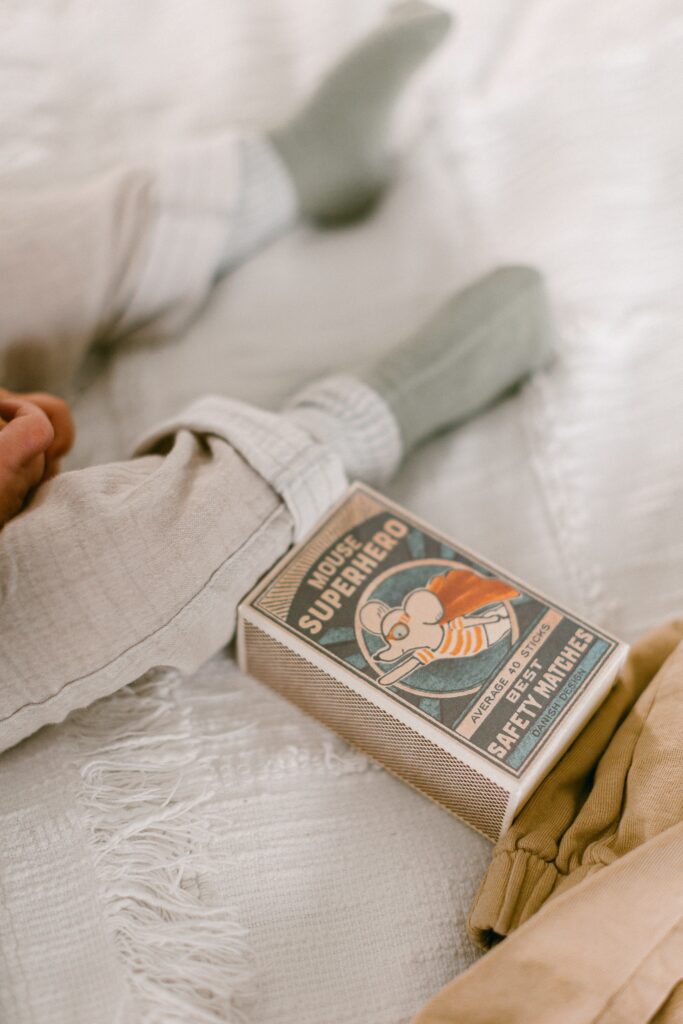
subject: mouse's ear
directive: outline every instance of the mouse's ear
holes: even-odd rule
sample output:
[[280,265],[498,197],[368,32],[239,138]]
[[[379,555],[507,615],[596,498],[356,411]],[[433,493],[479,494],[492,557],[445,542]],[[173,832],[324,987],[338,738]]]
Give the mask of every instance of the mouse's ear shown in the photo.
[[378,600],[369,602],[360,608],[360,621],[363,627],[369,632],[376,634],[381,634],[381,625],[384,618],[389,610],[389,606]]
[[404,604],[405,611],[412,619],[425,624],[434,624],[441,620],[444,610],[440,599],[430,590],[425,588],[413,591],[408,597]]

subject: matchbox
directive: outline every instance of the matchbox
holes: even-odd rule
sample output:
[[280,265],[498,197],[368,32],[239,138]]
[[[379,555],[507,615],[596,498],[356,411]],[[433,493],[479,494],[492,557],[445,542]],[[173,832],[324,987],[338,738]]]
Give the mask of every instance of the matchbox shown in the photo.
[[239,607],[238,655],[242,668],[284,695],[405,780],[494,841],[505,830],[521,806],[603,700],[625,656],[627,645],[555,604],[364,485],[356,484],[304,542],[292,549]]

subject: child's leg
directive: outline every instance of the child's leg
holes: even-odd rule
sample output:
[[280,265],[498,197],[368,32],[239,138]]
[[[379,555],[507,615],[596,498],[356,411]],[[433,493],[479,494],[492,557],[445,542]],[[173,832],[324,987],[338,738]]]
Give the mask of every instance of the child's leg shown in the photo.
[[2,239],[0,253],[0,385],[13,390],[64,390],[94,340],[109,342],[138,330],[157,337],[177,330],[196,312],[221,269],[283,230],[297,214],[294,189],[279,157],[266,139],[224,136],[205,143],[189,144],[150,167],[128,167],[78,186],[32,191],[3,192],[0,196]]
[[289,226],[300,213],[330,220],[353,216],[375,198],[388,177],[387,129],[393,108],[410,74],[436,46],[449,25],[448,15],[418,1],[402,5],[382,27],[351,51],[337,66],[292,121],[268,137],[226,135],[209,141],[189,144],[150,167],[125,168],[88,183],[65,188],[0,193],[0,385],[11,390],[64,390],[92,342],[142,331],[155,337],[177,331],[196,313],[216,277],[235,266]]
[[[132,681],[154,666],[167,665],[191,672],[232,637],[237,603],[290,544],[307,532],[343,492],[348,472],[376,483],[396,469],[405,450],[434,428],[463,418],[548,357],[543,295],[534,273],[520,269],[488,278],[475,287],[477,316],[472,315],[472,288],[453,300],[421,333],[395,349],[394,360],[408,375],[416,373],[421,351],[429,357],[413,384],[425,402],[441,408],[439,421],[412,408],[409,417],[384,379],[373,388],[374,373],[319,384],[296,398],[285,416],[266,413],[229,399],[205,398],[148,437],[133,461],[68,473],[39,488],[33,503],[0,531],[0,661],[4,679],[0,692],[0,749],[13,744],[36,729]],[[451,352],[443,316],[451,326]]]
[[131,461],[67,473],[40,487],[31,505],[0,530],[0,751],[38,729],[138,678],[153,666],[173,666],[189,673],[228,642],[233,631],[237,603],[292,542],[308,530],[343,492],[346,478],[338,458],[284,418],[217,397],[202,400],[146,440],[141,456]]

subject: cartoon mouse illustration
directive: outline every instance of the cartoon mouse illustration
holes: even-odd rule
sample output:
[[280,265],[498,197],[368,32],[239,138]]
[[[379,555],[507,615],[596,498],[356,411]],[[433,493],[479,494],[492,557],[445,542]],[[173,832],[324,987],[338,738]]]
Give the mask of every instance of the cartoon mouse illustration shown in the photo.
[[471,657],[487,649],[511,632],[512,627],[508,611],[502,602],[518,596],[518,590],[502,580],[481,577],[465,568],[436,576],[425,587],[414,590],[407,595],[400,607],[391,608],[380,600],[370,600],[359,609],[360,622],[367,631],[382,636],[387,644],[375,656],[381,662],[393,662],[409,653],[409,658],[382,676],[379,681],[384,685],[395,683],[419,667],[437,659]]

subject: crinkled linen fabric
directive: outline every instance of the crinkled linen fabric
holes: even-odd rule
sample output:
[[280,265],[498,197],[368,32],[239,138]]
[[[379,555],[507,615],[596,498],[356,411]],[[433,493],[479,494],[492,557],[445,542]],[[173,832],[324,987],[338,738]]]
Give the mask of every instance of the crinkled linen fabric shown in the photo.
[[[237,602],[292,541],[302,535],[343,491],[345,477],[339,459],[291,422],[225,398],[203,399],[148,436],[130,460],[66,473],[40,488],[30,506],[0,532],[0,664],[5,682],[0,693],[0,751],[160,665],[192,671],[231,639]],[[3,192],[0,196],[3,242],[0,248],[0,375],[5,385],[57,388],[69,386],[89,348],[103,338],[111,345],[159,336],[181,327],[198,308],[230,257],[240,258],[283,229],[296,213],[292,185],[267,141],[224,133],[210,141],[179,146],[155,167],[125,167],[78,187]]]
[[343,493],[346,479],[339,458],[285,419],[223,398],[201,400],[151,437],[136,460],[66,473],[40,490],[31,508],[7,524],[0,535],[1,616],[0,657],[5,681],[0,694],[0,749],[5,749],[47,724],[60,721],[71,711],[116,690],[160,665],[192,672],[232,638],[238,602],[258,579]]

